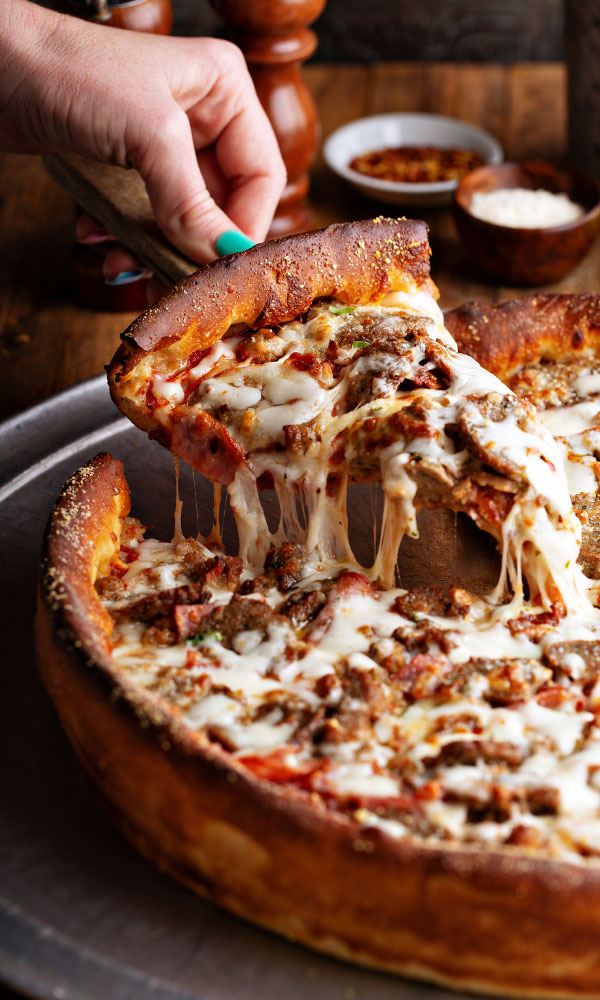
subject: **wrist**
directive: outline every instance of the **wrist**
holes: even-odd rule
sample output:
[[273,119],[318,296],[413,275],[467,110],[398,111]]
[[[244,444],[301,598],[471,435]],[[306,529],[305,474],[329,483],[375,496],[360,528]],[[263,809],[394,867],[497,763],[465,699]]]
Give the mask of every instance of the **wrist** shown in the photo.
[[69,45],[69,39],[76,34],[78,23],[74,19],[50,10],[28,0],[3,0],[0,4],[0,148],[21,152],[42,152],[52,148],[57,144],[51,128],[57,117],[54,103],[60,101],[58,90],[63,71],[64,51]]

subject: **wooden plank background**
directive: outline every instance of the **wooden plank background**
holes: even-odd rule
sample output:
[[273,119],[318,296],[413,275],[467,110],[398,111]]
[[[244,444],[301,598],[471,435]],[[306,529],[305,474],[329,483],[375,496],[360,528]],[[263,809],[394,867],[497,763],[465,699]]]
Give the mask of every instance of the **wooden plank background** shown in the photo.
[[[558,60],[563,56],[563,8],[561,0],[459,0],[373,0],[366,5],[365,0],[328,0],[325,10],[314,26],[319,39],[315,61],[339,62],[350,61],[372,62],[379,60],[435,60],[512,62],[527,60]],[[220,34],[224,24],[208,3],[197,0],[173,0],[175,33],[185,35]]]
[[[344,67],[312,65],[306,69],[307,79],[319,108],[324,137],[351,118],[386,111],[428,111],[457,117],[488,129],[499,139],[509,160],[535,155],[560,158],[566,146],[566,74],[563,64],[473,65],[410,63],[406,64],[380,64],[372,67],[350,66]],[[524,293],[522,289],[501,288],[479,274],[458,241],[451,212],[444,210],[413,210],[429,224],[433,251],[432,272],[441,292],[443,308],[449,308],[471,298],[495,301]],[[327,170],[319,156],[314,168],[311,196],[318,224],[324,225],[342,218],[365,218],[374,214],[374,209],[390,215],[390,208],[367,199],[344,185]],[[595,251],[555,288],[564,290],[591,289],[600,287],[600,258]]]
[[[480,61],[508,63],[535,60],[552,61],[563,59],[563,0],[421,0],[357,0],[327,0],[327,7],[314,25],[320,43],[313,59],[318,62],[428,60]],[[207,0],[171,0],[174,14],[174,35],[224,35],[224,23]],[[54,6],[56,0],[36,0],[46,6]]]

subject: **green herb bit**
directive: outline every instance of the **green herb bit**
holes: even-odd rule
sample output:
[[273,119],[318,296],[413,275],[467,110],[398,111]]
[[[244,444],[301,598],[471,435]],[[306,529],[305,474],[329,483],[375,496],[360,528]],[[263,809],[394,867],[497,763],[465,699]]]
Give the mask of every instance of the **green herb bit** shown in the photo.
[[369,342],[365,340],[357,340],[352,343],[352,349],[361,349],[370,346]]
[[339,306],[329,305],[329,311],[334,315],[343,315],[350,314],[354,312],[356,308],[355,306]]
[[198,645],[204,642],[209,641],[221,642],[225,639],[223,633],[215,630],[215,631],[200,632],[188,638],[188,642],[193,645]]
[[416,623],[420,622],[421,618],[421,614],[417,612],[411,612],[410,615],[410,619],[415,623]]

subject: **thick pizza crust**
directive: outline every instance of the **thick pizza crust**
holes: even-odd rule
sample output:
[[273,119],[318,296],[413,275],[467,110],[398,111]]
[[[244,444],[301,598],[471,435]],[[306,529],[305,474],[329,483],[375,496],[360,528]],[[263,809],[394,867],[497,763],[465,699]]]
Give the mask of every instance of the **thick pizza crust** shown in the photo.
[[118,408],[139,427],[167,444],[165,433],[146,404],[145,383],[150,371],[175,372],[193,354],[214,345],[233,325],[255,328],[287,322],[303,314],[316,299],[331,297],[342,302],[361,304],[379,300],[388,290],[413,291],[422,290],[438,295],[429,275],[430,251],[425,224],[419,221],[381,219],[334,225],[324,230],[287,237],[217,260],[185,279],[137,319],[123,334],[123,341],[107,370],[111,394]]
[[36,637],[39,669],[68,735],[95,786],[122,831],[148,857],[205,896],[252,921],[321,950],[351,960],[456,987],[494,993],[547,996],[600,996],[600,867],[595,860],[573,865],[512,847],[496,850],[421,841],[412,837],[394,839],[380,830],[369,829],[313,800],[307,792],[266,782],[250,774],[225,750],[184,726],[172,708],[121,678],[109,654],[111,622],[95,594],[93,579],[119,545],[119,522],[129,509],[129,496],[121,464],[103,454],[73,476],[58,500],[47,532],[39,592]]
[[522,366],[544,360],[568,361],[587,352],[600,353],[600,293],[582,293],[578,294],[534,294],[498,305],[470,302],[445,313],[445,324],[457,342],[459,350],[472,356],[484,367],[506,381]]

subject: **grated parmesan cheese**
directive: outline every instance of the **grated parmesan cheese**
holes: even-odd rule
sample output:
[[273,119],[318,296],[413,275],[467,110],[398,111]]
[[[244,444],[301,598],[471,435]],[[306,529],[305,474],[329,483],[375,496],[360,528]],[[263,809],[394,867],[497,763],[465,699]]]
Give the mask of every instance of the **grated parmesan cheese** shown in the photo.
[[470,203],[470,211],[472,215],[485,221],[506,227],[527,229],[546,228],[566,224],[581,216],[584,212],[583,208],[569,199],[567,195],[554,193],[543,189],[507,188],[484,192],[475,192]]

